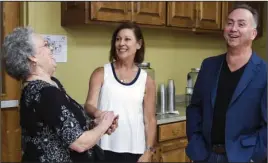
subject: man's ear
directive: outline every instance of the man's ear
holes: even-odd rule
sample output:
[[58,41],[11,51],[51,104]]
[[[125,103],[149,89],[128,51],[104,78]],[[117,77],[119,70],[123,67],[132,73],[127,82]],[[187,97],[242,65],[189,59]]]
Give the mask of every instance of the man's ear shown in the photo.
[[256,28],[254,29],[253,30],[251,38],[253,41],[255,39],[258,33]]

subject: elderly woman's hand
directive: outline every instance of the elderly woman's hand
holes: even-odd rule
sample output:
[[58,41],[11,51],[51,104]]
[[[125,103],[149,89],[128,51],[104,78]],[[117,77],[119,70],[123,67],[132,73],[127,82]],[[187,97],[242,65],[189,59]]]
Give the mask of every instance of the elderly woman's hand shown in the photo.
[[105,114],[106,113],[109,111],[100,111],[100,113],[95,117],[94,121],[95,125],[98,125],[103,118],[103,117]]
[[106,133],[109,135],[110,135],[115,131],[118,126],[118,120],[119,116],[117,114],[116,117],[115,117],[113,122],[111,126],[109,128]]
[[[116,115],[113,121],[113,122],[109,128],[106,132],[106,134],[111,135],[115,130],[118,126],[118,120],[119,116],[117,115]],[[100,114],[99,113],[97,117],[95,117],[94,121],[95,125],[98,125],[100,123],[104,116],[107,112],[112,112],[110,111],[101,111]]]
[[107,131],[111,125],[112,125],[114,120],[116,116],[114,115],[113,111],[107,111],[109,112],[104,112],[100,119],[99,124],[100,125],[102,125],[105,129],[106,127],[106,133]]

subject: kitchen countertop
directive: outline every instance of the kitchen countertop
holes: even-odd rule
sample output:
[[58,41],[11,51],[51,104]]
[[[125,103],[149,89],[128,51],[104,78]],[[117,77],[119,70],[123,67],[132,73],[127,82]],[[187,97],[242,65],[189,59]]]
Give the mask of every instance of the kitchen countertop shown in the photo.
[[157,125],[159,125],[169,123],[183,121],[187,120],[186,119],[186,108],[185,103],[177,103],[176,106],[176,111],[180,112],[178,113],[180,114],[170,113],[163,114],[161,115],[159,114],[156,116],[157,120]]
[[[161,115],[157,114],[156,117],[157,121],[157,125],[165,124],[174,122],[185,121],[186,119],[186,107],[184,102],[180,103],[176,103],[176,111],[180,112],[178,113],[180,114],[175,114],[171,113],[170,115],[170,113]],[[81,106],[84,106],[82,103]]]

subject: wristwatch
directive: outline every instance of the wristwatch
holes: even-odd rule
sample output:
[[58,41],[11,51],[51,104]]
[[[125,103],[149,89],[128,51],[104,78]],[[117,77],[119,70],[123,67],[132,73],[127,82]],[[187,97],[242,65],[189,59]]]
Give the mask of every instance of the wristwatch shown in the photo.
[[147,146],[146,149],[146,151],[151,151],[149,152],[155,153],[155,151],[156,151],[154,147]]

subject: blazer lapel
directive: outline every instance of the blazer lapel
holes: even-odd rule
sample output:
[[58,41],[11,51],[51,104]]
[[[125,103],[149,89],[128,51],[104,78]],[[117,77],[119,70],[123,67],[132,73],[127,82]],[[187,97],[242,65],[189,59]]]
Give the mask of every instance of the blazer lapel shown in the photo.
[[216,67],[213,75],[212,79],[213,83],[212,81],[211,97],[211,101],[212,109],[214,109],[216,97],[217,94],[218,82],[221,70],[223,62],[226,56],[226,54],[225,54],[220,57],[222,58],[220,58],[218,63],[215,64],[218,64],[214,67]]
[[255,57],[255,53],[253,53],[248,63],[248,64],[245,68],[244,72],[241,77],[235,90],[230,103],[229,106],[231,106],[239,96],[245,89],[252,80],[254,77],[257,71],[257,65],[258,59],[256,55]]

